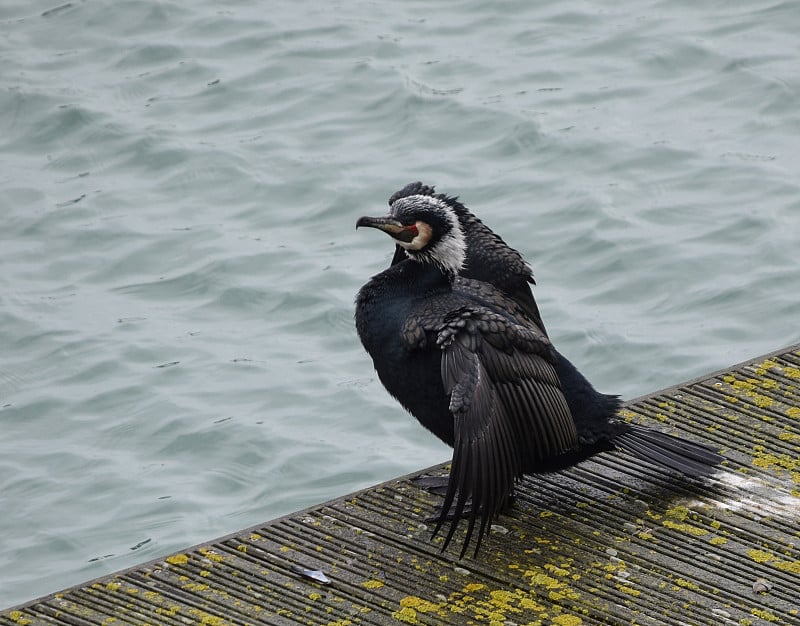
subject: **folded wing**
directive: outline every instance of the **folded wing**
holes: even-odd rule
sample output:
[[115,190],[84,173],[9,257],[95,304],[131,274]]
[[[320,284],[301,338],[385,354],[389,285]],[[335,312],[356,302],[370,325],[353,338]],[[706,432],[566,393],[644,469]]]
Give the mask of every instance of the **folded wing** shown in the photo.
[[[573,450],[578,444],[577,433],[553,365],[554,358],[548,338],[532,324],[520,325],[504,316],[482,307],[465,306],[448,313],[439,329],[437,342],[442,350],[441,373],[445,390],[449,397],[455,428],[454,456],[444,505],[434,533],[437,533],[451,512],[455,520],[466,517],[468,521],[467,533],[462,549],[463,556],[478,525],[476,555],[491,518],[501,509],[510,495],[515,481],[536,467],[539,461]],[[449,528],[444,547],[452,540],[457,521]]]

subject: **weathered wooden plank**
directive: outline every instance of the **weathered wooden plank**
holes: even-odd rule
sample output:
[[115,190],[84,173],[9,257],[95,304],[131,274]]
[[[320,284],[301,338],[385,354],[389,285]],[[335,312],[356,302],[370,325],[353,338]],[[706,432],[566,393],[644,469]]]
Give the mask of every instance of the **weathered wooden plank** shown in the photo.
[[[428,517],[442,499],[419,488],[410,475],[2,612],[0,624],[210,624],[214,625],[279,624],[558,624],[800,624],[800,347],[795,347],[627,403],[622,413],[629,419],[710,442],[726,454],[726,468],[719,478],[703,483],[686,483],[623,455],[605,455],[565,472],[522,482],[512,509],[498,519],[478,558],[458,560],[458,545],[441,553],[441,538],[431,541]],[[323,571],[332,583],[327,585],[299,576],[292,567]],[[444,474],[444,465],[427,470],[429,474]]]

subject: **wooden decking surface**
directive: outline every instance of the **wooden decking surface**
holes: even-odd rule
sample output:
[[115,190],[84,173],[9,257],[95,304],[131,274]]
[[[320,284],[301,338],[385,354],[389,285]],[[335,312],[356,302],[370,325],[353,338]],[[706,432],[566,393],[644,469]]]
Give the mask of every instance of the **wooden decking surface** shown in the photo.
[[[214,626],[256,624],[364,625],[371,624],[557,624],[712,624],[716,625],[800,624],[800,345],[780,352],[628,403],[623,414],[632,420],[708,442],[721,450],[729,461],[718,479],[695,485],[671,478],[622,454],[607,454],[563,473],[525,481],[518,489],[514,509],[498,519],[478,558],[458,560],[458,544],[440,553],[441,539],[430,541],[431,527],[425,520],[442,499],[418,488],[410,475],[1,612],[0,625],[45,624],[209,624]],[[327,585],[297,573],[297,568],[322,571],[329,581]],[[441,465],[426,472],[440,475]]]

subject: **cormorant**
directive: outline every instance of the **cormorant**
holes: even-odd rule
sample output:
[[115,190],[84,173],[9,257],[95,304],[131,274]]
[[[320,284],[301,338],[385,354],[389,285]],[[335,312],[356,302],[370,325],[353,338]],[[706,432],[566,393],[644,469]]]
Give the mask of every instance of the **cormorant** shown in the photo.
[[[584,446],[596,445],[603,440],[606,449],[622,448],[635,455],[691,477],[700,477],[713,473],[713,466],[722,461],[722,457],[704,447],[661,432],[630,426],[633,434],[621,433],[614,440],[613,445],[608,445],[608,434],[603,427],[596,435],[597,426],[613,418],[621,404],[617,395],[600,394],[567,358],[554,349],[557,359],[555,367],[572,415],[577,425]],[[547,334],[530,286],[535,283],[531,267],[517,250],[511,247],[459,201],[458,197],[435,192],[434,187],[416,180],[396,192],[389,198],[389,206],[404,198],[403,202],[432,202],[423,198],[413,200],[413,196],[425,196],[440,201],[450,207],[457,217],[466,241],[465,261],[455,280],[456,288],[470,288],[470,279],[489,283],[515,302],[521,314]],[[391,264],[397,263],[408,257],[403,247],[398,244]]]
[[[472,244],[473,259],[481,259],[477,246],[463,226],[463,218],[445,197],[424,193],[394,197],[388,217],[361,217],[355,225],[380,229],[392,236],[406,256],[370,280],[357,294],[355,315],[358,334],[387,390],[428,429],[454,449],[449,482],[434,534],[438,532],[454,505],[454,520],[443,543],[446,549],[462,516],[469,520],[461,555],[465,553],[479,519],[476,554],[490,519],[506,504],[515,482],[525,474],[553,471],[567,467],[602,451],[620,448],[653,462],[692,476],[707,476],[723,458],[702,446],[615,419],[619,398],[598,393],[567,359],[557,353],[542,328],[536,322],[525,299],[518,301],[516,292],[464,276],[467,272],[487,273],[485,267],[465,267]],[[502,252],[522,257],[478,221]],[[501,262],[500,274],[513,275]]]

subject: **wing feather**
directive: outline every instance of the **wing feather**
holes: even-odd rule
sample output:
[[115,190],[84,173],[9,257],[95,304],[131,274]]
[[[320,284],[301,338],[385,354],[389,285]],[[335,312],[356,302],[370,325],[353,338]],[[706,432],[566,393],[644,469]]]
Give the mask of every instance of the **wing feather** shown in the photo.
[[447,313],[439,330],[437,342],[442,349],[441,374],[444,389],[449,396],[455,429],[454,452],[450,477],[441,514],[436,523],[434,535],[438,533],[447,519],[453,519],[444,540],[444,550],[454,536],[459,518],[466,517],[468,523],[461,553],[463,557],[476,532],[476,554],[491,520],[508,500],[515,482],[542,461],[574,449],[578,444],[577,432],[552,363],[547,358],[550,353],[548,339],[532,325],[525,326],[482,307],[462,307]]

